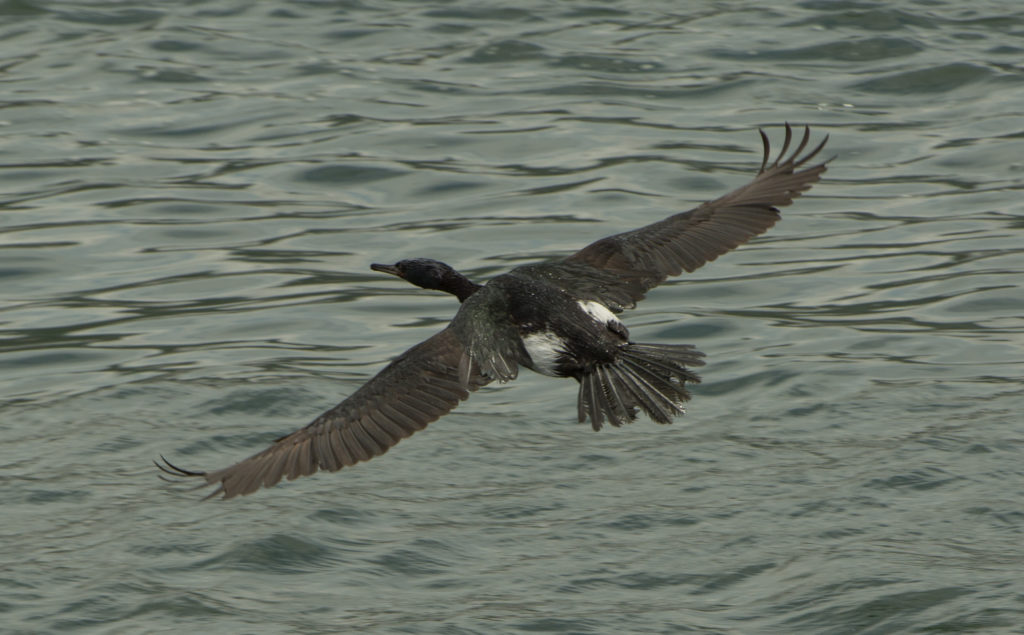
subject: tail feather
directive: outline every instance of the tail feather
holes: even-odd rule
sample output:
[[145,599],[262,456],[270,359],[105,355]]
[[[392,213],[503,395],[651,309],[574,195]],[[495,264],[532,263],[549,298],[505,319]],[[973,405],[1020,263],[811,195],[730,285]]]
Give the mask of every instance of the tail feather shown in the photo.
[[623,421],[632,420],[635,416],[634,410],[629,404],[630,398],[623,399],[619,391],[620,386],[608,381],[605,368],[599,368],[587,375],[581,385],[580,395],[584,403],[584,411],[590,413],[592,424],[596,429],[602,426],[604,418],[617,427]]
[[595,430],[600,429],[605,419],[615,427],[633,421],[639,408],[651,418],[658,423],[670,423],[672,417],[685,413],[684,404],[691,397],[685,386],[686,382],[699,384],[700,378],[686,367],[703,365],[703,354],[688,345],[655,345],[630,343],[621,349],[618,359],[610,363],[597,366],[581,378],[578,402],[578,418],[581,423],[589,418]]
[[704,353],[697,350],[691,345],[657,345],[634,343],[630,343],[624,351],[626,355],[633,355],[654,363],[664,362],[673,367],[679,367],[684,365],[695,366],[704,366]]
[[629,389],[629,385],[616,380],[612,373],[614,366],[604,366],[598,368],[596,373],[599,378],[601,387],[606,391],[607,400],[612,409],[613,416],[608,417],[611,422],[621,419],[631,419],[635,417],[635,401]]
[[658,392],[669,397],[669,401],[672,401],[671,396],[680,389],[688,401],[689,396],[684,387],[684,382],[699,383],[699,377],[684,367],[651,363],[650,360],[641,360],[627,359],[624,363],[626,367],[633,371],[634,375],[645,380]]
[[652,372],[649,368],[633,363],[626,363],[633,373],[633,377],[637,386],[645,390],[646,395],[657,402],[657,409],[644,410],[652,419],[659,423],[670,423],[672,416],[686,412],[682,404],[691,397],[681,380],[673,381],[676,376],[663,377]]
[[676,401],[673,397],[678,389],[671,382],[651,373],[648,369],[626,362],[632,374],[626,374],[623,379],[637,398],[639,406],[656,422],[665,423],[681,411],[681,406],[677,406]]
[[602,426],[604,414],[611,409],[607,407],[604,395],[604,391],[599,384],[599,379],[596,373],[592,373],[582,378],[579,394],[578,410],[581,423],[586,417],[586,413],[590,414],[592,425],[598,427]]

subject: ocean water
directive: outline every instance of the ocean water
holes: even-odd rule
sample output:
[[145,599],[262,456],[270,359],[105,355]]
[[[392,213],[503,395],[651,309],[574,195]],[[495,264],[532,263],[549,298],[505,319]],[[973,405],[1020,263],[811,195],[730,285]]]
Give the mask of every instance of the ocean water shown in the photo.
[[[587,0],[507,5],[478,1],[158,2],[0,0],[0,631],[14,633],[846,633],[1024,633],[1024,16],[1017,2],[725,1],[696,3]],[[596,433],[575,422],[575,383],[524,373],[516,382],[484,388],[450,414],[374,461],[224,502],[158,479],[152,461],[162,454],[189,469],[220,468],[253,453],[349,395],[397,354],[442,328],[457,309],[454,300],[370,271],[368,265],[418,255],[446,260],[481,282],[517,264],[572,251],[600,237],[658,220],[747,183],[760,164],[759,126],[778,144],[786,121],[829,135],[830,170],[767,234],[692,274],[672,279],[623,317],[637,341],[695,344],[708,358],[686,416],[665,427],[646,420]]]

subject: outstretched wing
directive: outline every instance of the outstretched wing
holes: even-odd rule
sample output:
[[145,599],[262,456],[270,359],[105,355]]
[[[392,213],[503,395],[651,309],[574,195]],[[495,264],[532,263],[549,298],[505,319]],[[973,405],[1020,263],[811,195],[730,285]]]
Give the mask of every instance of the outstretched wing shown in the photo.
[[201,477],[210,485],[219,485],[209,498],[221,493],[226,498],[252,493],[261,487],[272,487],[284,477],[291,479],[312,474],[321,469],[332,472],[382,454],[399,442],[451,410],[472,392],[491,381],[478,373],[460,379],[459,364],[465,352],[463,345],[450,329],[446,329],[405,352],[349,397],[317,418],[307,426],[279,439],[266,449],[227,468],[206,472],[189,471],[167,463],[157,466],[171,475]]
[[803,136],[796,148],[787,156],[793,136],[791,127],[787,124],[784,143],[775,161],[769,165],[770,145],[767,135],[760,129],[764,152],[760,172],[750,183],[732,192],[689,211],[677,214],[641,228],[607,237],[590,244],[564,260],[550,263],[551,272],[546,265],[526,265],[537,269],[536,274],[564,280],[552,280],[581,295],[590,295],[616,310],[632,307],[644,297],[645,292],[684,270],[690,272],[767,230],[780,218],[778,207],[788,205],[817,182],[826,169],[827,161],[799,170],[818,154],[828,140],[827,136],[812,150],[802,155],[810,139],[810,130],[805,126]]

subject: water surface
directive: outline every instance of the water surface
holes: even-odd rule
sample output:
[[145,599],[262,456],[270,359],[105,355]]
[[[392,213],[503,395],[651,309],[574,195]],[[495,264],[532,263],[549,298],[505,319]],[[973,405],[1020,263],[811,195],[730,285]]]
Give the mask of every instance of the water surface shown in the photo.
[[[124,3],[9,0],[0,3],[0,337],[1,620],[11,632],[245,632],[570,633],[659,632],[758,633],[1021,632],[1024,524],[1024,296],[1022,292],[1024,17],[1012,2],[748,2],[563,2],[510,6],[465,2]],[[530,374],[483,390],[451,414],[373,462],[226,502],[199,502],[201,493],[159,482],[150,461],[162,453],[190,468],[219,468],[256,451],[351,393],[398,353],[440,329],[456,310],[453,300],[369,271],[368,264],[415,256],[441,257],[477,279],[667,216],[746,183],[760,162],[759,126],[778,143],[785,120],[829,135],[830,171],[767,235],[688,276],[670,280],[624,317],[636,340],[695,344],[709,356],[687,416],[668,428],[646,421],[597,433],[575,423],[575,385]]]

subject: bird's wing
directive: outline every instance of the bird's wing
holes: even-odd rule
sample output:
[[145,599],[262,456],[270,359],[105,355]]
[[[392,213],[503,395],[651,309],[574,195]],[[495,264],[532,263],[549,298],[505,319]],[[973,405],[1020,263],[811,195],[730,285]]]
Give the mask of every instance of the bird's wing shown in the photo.
[[821,151],[828,139],[827,135],[813,150],[803,153],[810,139],[810,130],[805,126],[803,137],[790,154],[792,128],[787,123],[784,143],[775,161],[769,165],[770,143],[764,131],[760,131],[764,153],[760,171],[750,183],[717,199],[641,228],[607,237],[590,244],[564,260],[542,265],[525,266],[538,269],[534,275],[544,275],[578,294],[588,294],[617,310],[634,306],[648,290],[684,270],[690,272],[767,230],[780,218],[778,207],[788,205],[814,184],[826,169],[826,162],[800,169]]
[[312,474],[321,469],[332,472],[382,454],[397,443],[453,409],[462,400],[491,380],[476,372],[460,377],[460,363],[465,353],[465,347],[451,329],[446,329],[405,352],[349,397],[302,428],[277,440],[268,448],[229,467],[209,472],[197,472],[178,468],[167,462],[159,468],[172,475],[201,477],[210,485],[219,485],[210,497],[222,494],[226,498],[252,493],[261,487],[272,487],[283,477],[291,479]]
[[502,275],[481,288],[464,301],[449,327],[465,345],[466,351],[460,363],[460,380],[464,385],[474,376],[479,375],[491,380],[496,379],[503,383],[517,378],[519,364],[530,358],[525,350],[517,327],[511,318],[515,307],[510,306],[510,298],[502,288]]

